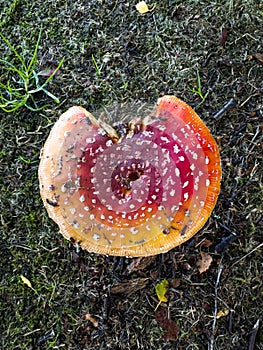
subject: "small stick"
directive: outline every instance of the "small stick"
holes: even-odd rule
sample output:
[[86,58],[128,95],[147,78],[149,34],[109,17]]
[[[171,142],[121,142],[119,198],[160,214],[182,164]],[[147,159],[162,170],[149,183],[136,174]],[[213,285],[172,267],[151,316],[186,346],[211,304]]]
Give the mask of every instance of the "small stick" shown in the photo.
[[232,233],[226,237],[222,237],[220,242],[215,246],[215,252],[217,253],[221,253],[225,251],[229,245],[231,243],[239,237],[236,234]]
[[213,117],[214,119],[218,119],[219,118],[224,114],[232,107],[236,106],[237,104],[235,100],[233,99],[235,98],[231,98],[223,107],[223,108],[216,113]]
[[253,327],[252,331],[250,332],[250,336],[249,341],[248,350],[254,350],[256,337],[259,327],[259,320],[260,322],[259,318]]
[[217,278],[215,285],[214,293],[215,297],[214,306],[214,315],[212,328],[212,332],[210,340],[208,347],[208,350],[213,350],[214,348],[215,335],[215,331],[217,319],[218,297],[218,288],[221,274],[223,269],[223,265],[222,263],[223,257],[222,257],[219,264]]
[[263,243],[260,244],[245,255],[238,260],[232,264],[232,267],[237,264],[241,261],[245,259],[246,258],[255,251],[262,247],[263,245]]

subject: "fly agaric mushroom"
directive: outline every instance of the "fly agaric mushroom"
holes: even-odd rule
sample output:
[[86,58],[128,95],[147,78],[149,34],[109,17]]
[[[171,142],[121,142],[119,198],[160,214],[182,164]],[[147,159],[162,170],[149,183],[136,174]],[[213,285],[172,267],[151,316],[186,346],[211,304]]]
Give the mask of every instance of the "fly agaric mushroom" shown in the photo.
[[104,122],[100,122],[82,107],[73,107],[64,113],[55,124],[42,150],[39,170],[40,192],[49,215],[58,225],[64,237],[78,244],[87,251],[111,255],[136,257],[153,255],[165,252],[189,239],[205,224],[215,205],[219,192],[221,175],[220,158],[217,144],[208,129],[190,106],[174,96],[165,96],[160,98],[154,111],[143,119],[136,118],[121,128],[120,124],[114,128]]

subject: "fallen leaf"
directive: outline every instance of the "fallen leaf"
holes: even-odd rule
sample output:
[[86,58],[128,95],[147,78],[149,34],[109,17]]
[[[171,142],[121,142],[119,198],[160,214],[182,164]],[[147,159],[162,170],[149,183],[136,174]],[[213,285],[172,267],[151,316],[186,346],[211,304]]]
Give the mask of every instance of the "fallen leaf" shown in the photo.
[[141,1],[135,5],[136,8],[139,13],[143,14],[148,12],[149,10],[148,5],[144,2],[146,1]]
[[90,314],[88,313],[84,315],[84,319],[90,321],[93,325],[93,326],[97,328],[98,326],[98,321]]
[[21,277],[21,279],[23,282],[25,284],[35,292],[37,291],[32,287],[32,286],[31,282],[25,277],[23,275],[19,276]]
[[156,285],[155,290],[159,300],[159,302],[156,307],[155,310],[155,312],[161,303],[162,302],[166,302],[168,301],[166,296],[165,295],[167,291],[168,282],[165,278],[163,281]]
[[180,329],[178,325],[171,319],[168,316],[168,309],[163,307],[156,311],[155,316],[156,320],[161,328],[165,331],[164,338],[166,340],[177,340],[178,336],[178,333]]
[[156,291],[156,293],[161,303],[162,302],[167,302],[167,299],[165,295],[167,291],[168,282],[165,278],[163,281],[156,285],[155,289]]
[[201,260],[198,260],[197,262],[197,266],[199,266],[199,272],[200,274],[208,270],[213,260],[210,254],[209,254],[205,252],[201,252]]
[[182,281],[178,278],[174,278],[169,280],[169,284],[172,288],[176,288],[180,286],[181,282]]

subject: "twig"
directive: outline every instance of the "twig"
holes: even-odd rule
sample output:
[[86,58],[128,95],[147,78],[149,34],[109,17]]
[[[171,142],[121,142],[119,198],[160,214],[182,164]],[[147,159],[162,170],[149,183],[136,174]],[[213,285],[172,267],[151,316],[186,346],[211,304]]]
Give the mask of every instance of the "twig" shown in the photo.
[[259,95],[260,93],[261,92],[257,92],[251,95],[247,98],[245,98],[247,99],[243,101],[240,105],[240,107],[243,107],[251,98]]
[[215,291],[214,312],[213,319],[212,332],[210,340],[208,347],[208,350],[212,350],[214,349],[215,331],[217,319],[217,314],[218,300],[217,302],[218,294],[218,289],[221,273],[222,273],[223,265],[222,263],[223,257],[222,257],[219,264],[217,278],[215,285]]
[[221,253],[225,251],[228,247],[230,243],[231,243],[239,237],[236,234],[232,233],[226,237],[222,237],[220,242],[215,246],[215,252],[217,253]]
[[248,253],[238,260],[231,265],[233,266],[237,264],[241,261],[243,260],[255,251],[263,246],[263,243],[260,244],[256,247],[253,249]]
[[231,98],[223,107],[223,108],[216,113],[213,117],[214,119],[218,119],[219,118],[228,111],[231,107],[235,107],[237,104],[235,100],[233,99],[235,98]]
[[250,332],[250,336],[249,341],[248,350],[254,350],[255,344],[255,342],[257,334],[259,327],[259,323],[260,321],[259,318],[253,327],[252,331]]

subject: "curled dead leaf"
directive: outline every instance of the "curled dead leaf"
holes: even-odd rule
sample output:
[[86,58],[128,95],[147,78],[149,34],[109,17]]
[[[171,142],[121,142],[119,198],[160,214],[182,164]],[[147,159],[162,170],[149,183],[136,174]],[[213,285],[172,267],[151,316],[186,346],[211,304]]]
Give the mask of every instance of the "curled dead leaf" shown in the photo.
[[87,313],[84,315],[84,319],[90,321],[93,325],[93,326],[97,328],[98,326],[98,322],[91,314]]
[[199,266],[199,270],[198,268],[200,274],[208,270],[213,260],[210,254],[209,254],[205,252],[201,252],[201,260],[198,260],[197,262],[197,266]]

